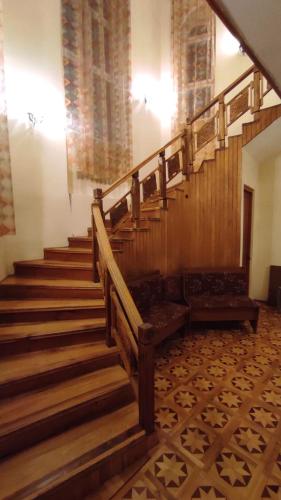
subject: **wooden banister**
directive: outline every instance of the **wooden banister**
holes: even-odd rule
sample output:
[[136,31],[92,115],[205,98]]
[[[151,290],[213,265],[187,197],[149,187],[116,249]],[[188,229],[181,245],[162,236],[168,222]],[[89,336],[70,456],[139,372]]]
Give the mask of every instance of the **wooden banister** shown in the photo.
[[123,183],[132,177],[132,175],[138,171],[142,168],[152,160],[157,157],[160,153],[164,151],[181,137],[182,133],[180,133],[172,139],[162,147],[156,151],[123,176],[114,183],[106,190],[103,193],[103,198],[106,196]]
[[138,328],[143,322],[122,275],[113,255],[113,254],[100,210],[99,204],[95,201],[92,205],[92,209],[93,217],[96,229],[96,235],[99,247],[99,251],[102,255],[106,266],[110,274],[111,279],[124,308],[132,328],[137,338],[138,334]]
[[[216,105],[219,107],[218,116],[218,142],[222,148],[225,142],[224,138],[227,133],[225,116],[227,104],[222,98],[222,96],[226,97],[237,86],[254,72],[255,83],[253,86],[255,94],[254,97],[255,102],[254,109],[258,111],[262,98],[259,88],[259,78],[254,64],[235,80],[220,94],[213,99],[190,120],[188,122],[187,127],[163,146],[149,156],[144,160],[129,171],[115,182],[103,192],[96,193],[96,199],[100,202],[101,213],[102,211],[102,200],[118,187],[122,184],[129,181],[135,186],[136,174],[151,161],[160,155],[164,154],[167,149],[181,139],[181,148],[183,169],[182,174],[188,177],[192,171],[194,158],[198,149],[193,148],[193,125],[196,121],[204,116],[210,109]],[[122,196],[111,208],[106,211],[104,215],[107,214],[118,205],[119,201],[123,200],[131,191]],[[215,137],[215,134],[210,134],[211,138]],[[145,177],[149,177],[154,170]],[[141,185],[145,179],[142,179],[140,182]]]
[[[252,74],[255,68],[255,65],[253,65],[241,75],[233,82],[227,87],[222,91],[225,96],[230,92],[245,79]],[[216,104],[220,101],[219,100],[221,93],[215,97],[201,110],[196,114],[194,116],[191,121],[192,124],[196,121]]]

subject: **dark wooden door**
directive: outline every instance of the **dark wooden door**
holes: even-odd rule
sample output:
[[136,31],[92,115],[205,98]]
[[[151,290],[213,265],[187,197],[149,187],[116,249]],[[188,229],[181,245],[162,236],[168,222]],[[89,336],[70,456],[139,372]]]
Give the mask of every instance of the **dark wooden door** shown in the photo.
[[246,270],[248,282],[248,287],[249,285],[251,253],[251,246],[252,224],[252,213],[253,193],[252,189],[244,185],[244,209],[243,232],[243,254],[242,263]]

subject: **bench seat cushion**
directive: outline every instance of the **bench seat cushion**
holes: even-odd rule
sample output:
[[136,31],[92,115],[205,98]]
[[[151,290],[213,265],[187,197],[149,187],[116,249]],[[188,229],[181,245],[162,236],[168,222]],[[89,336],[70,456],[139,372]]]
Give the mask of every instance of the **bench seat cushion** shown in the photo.
[[189,308],[185,306],[178,304],[164,301],[157,303],[153,304],[150,308],[142,312],[142,317],[144,321],[153,325],[156,330],[162,330],[169,326],[173,327],[177,324],[180,323],[184,324],[188,314]]
[[253,308],[258,309],[259,307],[257,303],[245,295],[212,295],[214,296],[206,295],[198,296],[189,297],[188,302],[192,309],[205,309],[228,308],[232,309],[237,308]]

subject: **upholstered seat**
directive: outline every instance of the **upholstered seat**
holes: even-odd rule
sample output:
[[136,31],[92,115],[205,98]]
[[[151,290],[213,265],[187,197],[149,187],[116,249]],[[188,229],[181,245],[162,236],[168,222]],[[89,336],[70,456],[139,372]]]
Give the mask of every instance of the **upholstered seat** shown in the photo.
[[163,277],[158,272],[152,275],[129,283],[129,289],[142,317],[143,321],[151,324],[158,335],[159,341],[172,334],[181,328],[185,328],[188,324],[189,308],[184,302],[182,283],[182,277],[179,275]]
[[190,305],[191,312],[190,317],[191,322],[200,321],[232,321],[236,320],[240,321],[249,320],[254,330],[257,330],[259,310],[259,305],[247,296],[247,277],[244,268],[236,268],[234,269],[192,269],[184,271],[184,294],[186,302]]

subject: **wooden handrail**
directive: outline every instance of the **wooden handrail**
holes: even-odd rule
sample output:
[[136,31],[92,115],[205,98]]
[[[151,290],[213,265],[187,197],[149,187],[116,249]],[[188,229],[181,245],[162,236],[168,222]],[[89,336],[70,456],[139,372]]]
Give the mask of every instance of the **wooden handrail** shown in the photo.
[[190,122],[191,124],[198,120],[201,116],[205,114],[209,109],[219,102],[221,95],[226,95],[231,91],[245,79],[252,74],[255,68],[255,65],[253,65],[241,75],[233,82],[220,93],[215,97],[201,110],[196,114],[194,116],[191,120]]
[[103,198],[106,196],[120,185],[127,180],[135,173],[145,166],[148,163],[156,157],[162,152],[164,151],[181,137],[183,132],[181,132],[162,147],[152,154],[139,164],[128,172],[114,183],[106,190],[103,193]]
[[143,322],[138,310],[137,309],[130,293],[114,257],[105,227],[98,203],[94,202],[92,205],[92,211],[96,229],[96,235],[99,246],[99,251],[102,255],[118,295],[124,308],[131,326],[137,339],[138,336],[138,331]]

